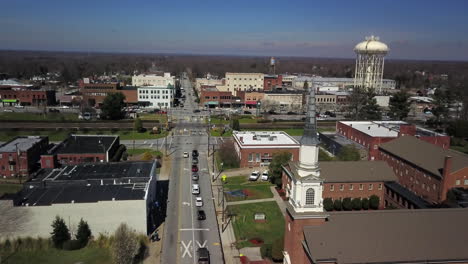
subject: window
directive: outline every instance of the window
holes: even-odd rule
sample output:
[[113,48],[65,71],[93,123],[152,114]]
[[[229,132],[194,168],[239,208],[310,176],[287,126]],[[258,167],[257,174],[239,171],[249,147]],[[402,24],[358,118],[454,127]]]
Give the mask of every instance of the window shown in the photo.
[[360,184],[359,189],[359,190],[363,190],[363,184]]
[[378,189],[381,190],[382,190],[383,186],[384,185],[380,184],[379,185]]
[[341,184],[340,187],[340,191],[343,191],[344,189],[344,184]]
[[334,185],[332,185],[334,184],[330,185],[330,191],[334,191]]
[[248,157],[248,161],[251,162],[253,161],[253,154],[251,153],[249,153]]
[[261,158],[260,160],[260,153],[256,153],[256,162],[260,162]]
[[373,184],[369,184],[369,190],[373,190]]
[[308,190],[307,188],[306,195],[306,199],[305,204],[308,205],[312,205],[314,204],[315,192],[313,188],[309,188]]
[[468,180],[465,179],[464,181],[464,185],[468,185]]
[[349,190],[353,190],[354,189],[353,184],[350,184],[349,189]]

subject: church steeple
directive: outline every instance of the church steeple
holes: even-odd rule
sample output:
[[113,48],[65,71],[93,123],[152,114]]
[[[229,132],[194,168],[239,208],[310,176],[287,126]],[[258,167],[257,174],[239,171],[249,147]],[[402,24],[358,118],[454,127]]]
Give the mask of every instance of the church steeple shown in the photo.
[[307,110],[305,122],[304,133],[300,141],[301,145],[318,145],[319,143],[318,138],[317,140],[316,118],[315,95],[315,89],[311,86],[309,93]]

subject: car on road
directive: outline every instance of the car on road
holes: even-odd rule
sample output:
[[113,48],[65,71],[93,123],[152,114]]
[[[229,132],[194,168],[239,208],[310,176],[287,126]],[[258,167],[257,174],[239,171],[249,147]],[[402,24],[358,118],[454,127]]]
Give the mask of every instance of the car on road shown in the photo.
[[206,220],[206,215],[204,210],[198,210],[197,215],[198,220]]
[[192,160],[192,164],[194,164],[195,165],[199,163],[197,162],[199,162],[197,157],[193,157]]
[[49,108],[49,112],[52,113],[60,113],[60,110],[58,109],[53,108]]
[[198,197],[200,196],[196,197],[195,205],[198,207],[202,207],[203,205],[203,201],[202,197]]
[[269,177],[268,172],[268,170],[266,170],[262,173],[261,178],[261,180],[264,181],[268,181]]
[[194,181],[198,181],[199,179],[199,174],[197,172],[193,172],[192,175],[192,180]]
[[198,157],[199,155],[198,150],[192,150],[192,157]]
[[189,156],[188,152],[184,152],[183,155],[184,158],[188,158]]
[[15,112],[11,109],[4,109],[3,112]]
[[15,105],[15,108],[24,108],[24,106],[17,104],[19,105]]
[[286,113],[288,114],[286,115],[297,115],[297,113],[290,111]]
[[64,105],[60,107],[64,109],[69,109],[71,107]]
[[257,181],[260,175],[259,171],[253,171],[249,177],[249,181]]
[[199,248],[197,252],[198,254],[198,264],[209,264],[210,262],[210,256],[209,252],[207,248]]
[[196,109],[192,111],[194,112],[192,113],[197,113],[202,112],[198,109]]
[[252,114],[252,112],[248,111],[244,111],[244,114]]
[[197,165],[193,164],[195,165],[192,165],[192,172],[198,172],[198,170],[199,170]]
[[196,195],[200,194],[200,189],[198,184],[192,184],[192,194]]

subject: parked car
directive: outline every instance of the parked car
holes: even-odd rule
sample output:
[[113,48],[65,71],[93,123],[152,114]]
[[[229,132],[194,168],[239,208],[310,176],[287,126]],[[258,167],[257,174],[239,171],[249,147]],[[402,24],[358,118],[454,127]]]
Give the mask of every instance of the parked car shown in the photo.
[[11,109],[4,109],[3,112],[15,112]]
[[252,112],[248,111],[244,111],[244,114],[252,114]]
[[259,171],[254,171],[254,173],[253,171],[249,177],[249,180],[252,181],[257,181],[259,177],[260,176]]
[[195,173],[192,173],[192,180],[197,181],[199,180],[199,174],[197,172],[193,172]]
[[198,184],[192,184],[192,194],[196,195],[200,194],[200,189]]
[[16,107],[14,108],[23,108],[25,107],[19,104],[18,104],[14,106]]
[[198,172],[198,166],[196,165],[192,165],[192,172]]
[[197,215],[198,220],[204,220],[206,219],[206,215],[204,210],[198,210]]
[[198,109],[196,109],[192,111],[194,112],[192,113],[197,113],[202,112]]
[[264,181],[268,181],[269,177],[268,172],[268,170],[266,170],[262,173],[261,178],[261,180]]
[[196,165],[197,163],[198,165],[198,158],[194,157],[192,159],[192,164]]
[[198,197],[200,196],[196,197],[195,205],[198,207],[202,207],[203,206],[203,202],[202,197]]
[[60,107],[64,109],[69,109],[71,107],[64,105]]
[[184,152],[183,155],[184,158],[188,158],[189,156],[188,152]]
[[286,115],[297,115],[297,113],[290,111],[286,113],[288,114]]
[[336,117],[336,114],[330,111],[326,111],[324,114],[329,116],[332,117]]
[[209,264],[210,262],[210,257],[209,252],[207,248],[199,248],[197,252],[198,254],[198,264]]
[[48,112],[49,111],[51,113],[60,113],[60,110],[58,109],[53,108],[49,108]]
[[198,157],[199,155],[198,150],[192,150],[192,157]]

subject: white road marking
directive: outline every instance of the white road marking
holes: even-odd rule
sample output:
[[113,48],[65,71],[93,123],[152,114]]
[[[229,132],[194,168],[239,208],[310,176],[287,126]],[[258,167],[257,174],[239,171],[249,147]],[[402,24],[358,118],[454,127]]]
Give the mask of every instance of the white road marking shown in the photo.
[[190,257],[188,258],[192,258],[192,256],[189,250],[190,246],[192,242],[192,240],[189,240],[188,244],[187,245],[183,242],[185,241],[181,241],[183,246],[184,247],[183,252],[182,258],[185,258],[186,254],[187,255]]
[[200,244],[199,240],[198,242],[197,240],[196,242],[199,248],[202,248],[206,246],[207,242],[207,240],[206,240],[202,243],[204,244]]
[[191,204],[187,202],[182,202],[182,204],[187,206],[191,206]]
[[209,228],[180,228],[182,229],[178,229],[181,231],[209,231]]

